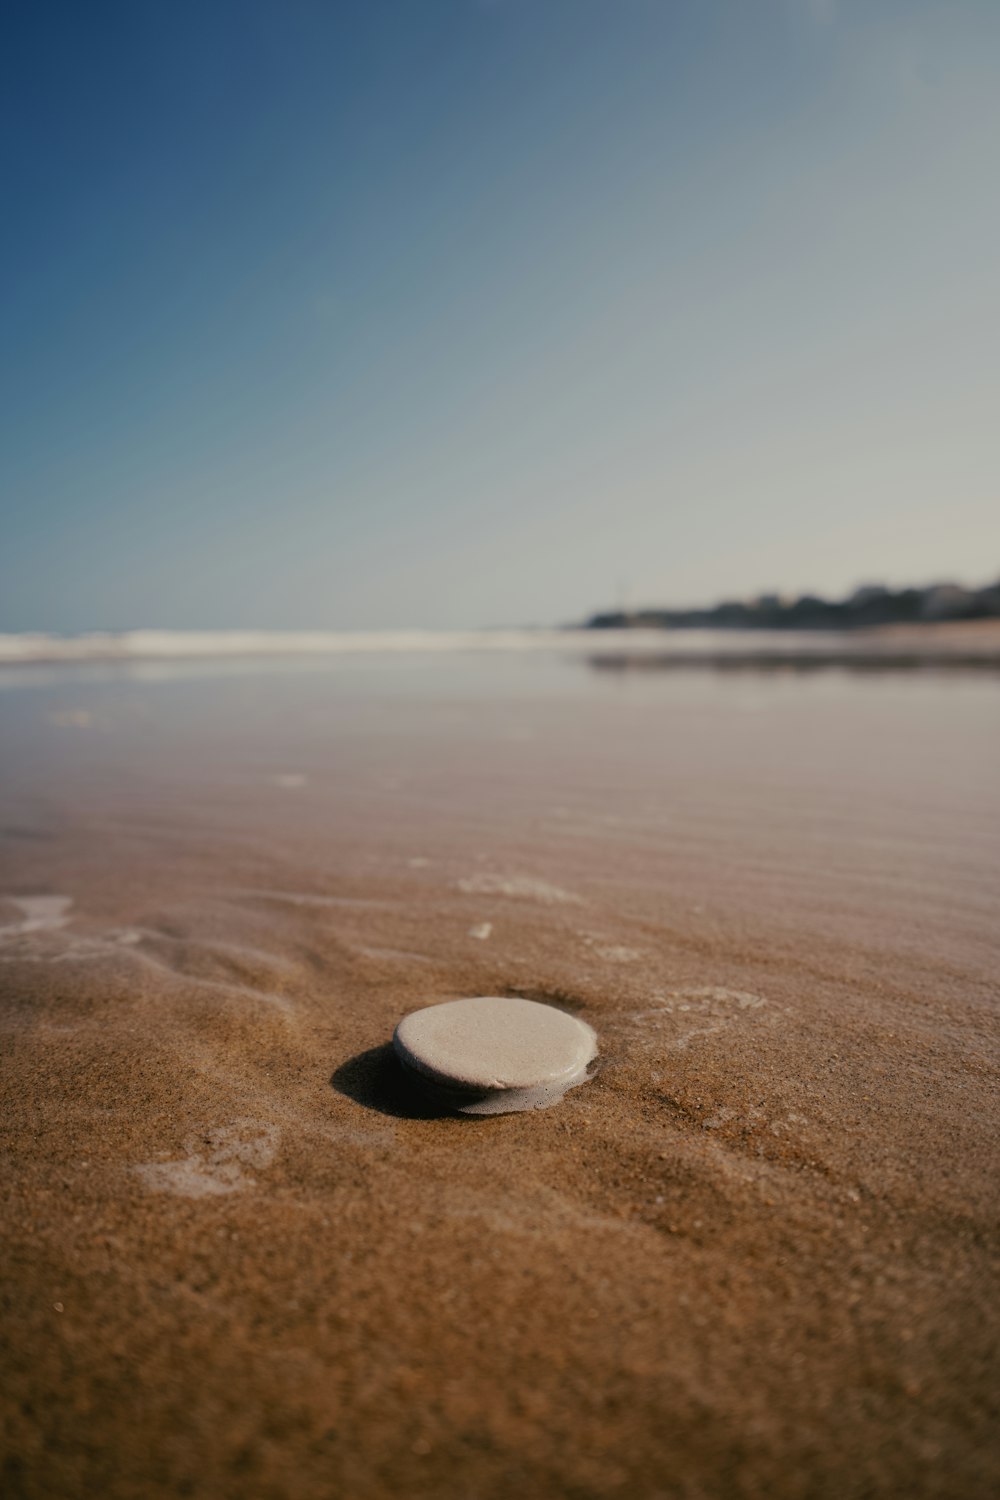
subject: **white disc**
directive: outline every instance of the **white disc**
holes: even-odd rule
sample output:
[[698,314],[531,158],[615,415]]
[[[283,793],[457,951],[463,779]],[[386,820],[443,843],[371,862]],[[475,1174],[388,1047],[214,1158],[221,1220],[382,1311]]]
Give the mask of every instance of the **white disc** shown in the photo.
[[429,1006],[405,1017],[396,1028],[393,1045],[401,1062],[436,1101],[462,1113],[489,1114],[544,1107],[556,1103],[567,1090],[587,1080],[587,1067],[597,1054],[597,1036],[589,1025],[555,1007],[515,997],[484,996],[461,999]]

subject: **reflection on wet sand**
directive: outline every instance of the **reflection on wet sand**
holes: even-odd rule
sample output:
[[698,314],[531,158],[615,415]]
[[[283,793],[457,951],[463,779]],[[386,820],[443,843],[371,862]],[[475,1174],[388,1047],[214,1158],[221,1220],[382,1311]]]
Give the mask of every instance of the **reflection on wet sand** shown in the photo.
[[588,667],[596,671],[627,672],[669,671],[688,669],[746,673],[785,673],[804,674],[834,669],[858,673],[895,673],[901,671],[948,671],[960,669],[991,672],[1000,671],[1000,649],[996,653],[951,651],[946,654],[888,653],[869,654],[828,648],[805,654],[799,651],[735,652],[687,652],[675,650],[668,653],[636,652],[591,653],[585,659]]

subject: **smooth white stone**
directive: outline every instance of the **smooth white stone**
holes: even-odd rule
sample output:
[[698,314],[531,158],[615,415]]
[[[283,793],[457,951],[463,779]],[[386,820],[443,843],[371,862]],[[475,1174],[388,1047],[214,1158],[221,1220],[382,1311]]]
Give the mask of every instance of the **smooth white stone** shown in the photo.
[[469,997],[430,1006],[406,1016],[397,1026],[393,1041],[398,1058],[435,1101],[464,1114],[492,1114],[547,1107],[558,1102],[566,1091],[588,1080],[587,1067],[597,1054],[597,1036],[589,1025],[554,1007],[515,997]]

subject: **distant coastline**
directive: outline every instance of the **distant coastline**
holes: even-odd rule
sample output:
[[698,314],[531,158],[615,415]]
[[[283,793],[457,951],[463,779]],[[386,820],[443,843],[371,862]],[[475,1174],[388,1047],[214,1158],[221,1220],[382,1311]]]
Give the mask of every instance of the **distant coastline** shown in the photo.
[[861,586],[845,599],[831,601],[812,594],[791,598],[769,593],[748,601],[725,601],[709,607],[682,609],[659,607],[599,612],[585,622],[586,629],[667,629],[837,631],[873,628],[888,625],[915,625],[1000,618],[1000,579],[975,590],[950,582],[894,590],[878,583]]

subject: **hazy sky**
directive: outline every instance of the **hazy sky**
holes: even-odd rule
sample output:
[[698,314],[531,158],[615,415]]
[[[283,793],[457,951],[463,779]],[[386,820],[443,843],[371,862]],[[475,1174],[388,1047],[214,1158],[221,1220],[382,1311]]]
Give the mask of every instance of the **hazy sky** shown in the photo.
[[562,621],[614,603],[692,603],[768,590],[842,592],[860,581],[981,580],[1000,572],[1000,2],[966,0],[159,0],[5,4],[0,96],[2,317],[0,321],[0,629],[457,625]]

